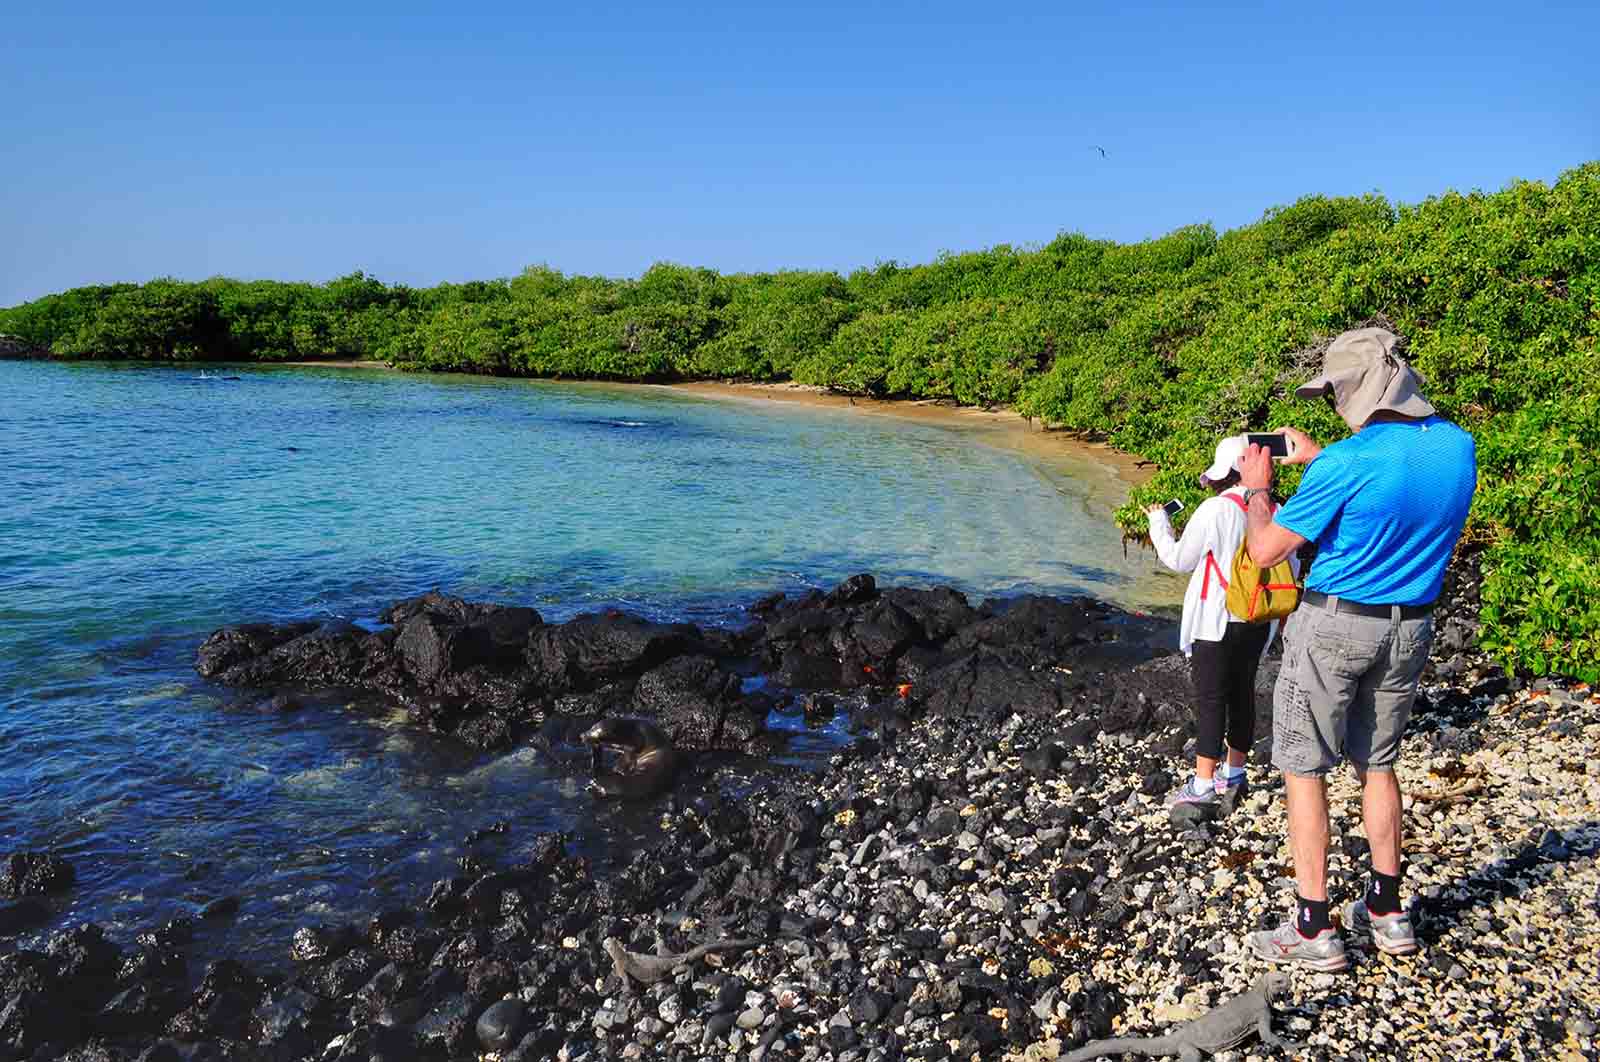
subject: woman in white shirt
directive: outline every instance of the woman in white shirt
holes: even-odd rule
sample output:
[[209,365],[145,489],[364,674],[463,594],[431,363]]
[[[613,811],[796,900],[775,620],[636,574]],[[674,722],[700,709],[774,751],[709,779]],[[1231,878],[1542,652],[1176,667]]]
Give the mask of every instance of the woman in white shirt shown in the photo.
[[1245,765],[1255,729],[1255,682],[1260,660],[1275,633],[1277,624],[1248,623],[1231,616],[1224,603],[1232,559],[1246,532],[1245,501],[1236,466],[1247,446],[1243,435],[1225,438],[1217,444],[1212,465],[1199,478],[1216,495],[1197,506],[1177,540],[1162,506],[1147,508],[1151,540],[1163,564],[1176,571],[1193,573],[1186,590],[1179,634],[1180,649],[1190,658],[1197,719],[1196,774],[1170,798],[1174,819],[1191,821],[1210,812],[1226,793],[1241,799],[1247,791]]

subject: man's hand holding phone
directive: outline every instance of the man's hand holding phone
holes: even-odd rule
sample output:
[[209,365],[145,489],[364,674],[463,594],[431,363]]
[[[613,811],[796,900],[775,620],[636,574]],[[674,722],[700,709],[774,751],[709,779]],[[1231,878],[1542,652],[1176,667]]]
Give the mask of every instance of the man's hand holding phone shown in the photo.
[[1308,464],[1320,454],[1322,447],[1307,434],[1298,428],[1285,426],[1280,428],[1279,432],[1290,440],[1290,451],[1288,456],[1282,460],[1283,464],[1300,465]]

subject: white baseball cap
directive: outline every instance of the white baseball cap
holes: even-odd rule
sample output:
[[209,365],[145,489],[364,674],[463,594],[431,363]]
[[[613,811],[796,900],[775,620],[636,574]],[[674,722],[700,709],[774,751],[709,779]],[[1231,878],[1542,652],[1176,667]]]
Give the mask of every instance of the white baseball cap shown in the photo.
[[1238,462],[1244,455],[1247,448],[1247,440],[1243,434],[1224,438],[1217,443],[1212,465],[1201,474],[1202,481],[1216,482],[1226,478],[1229,474],[1236,470]]

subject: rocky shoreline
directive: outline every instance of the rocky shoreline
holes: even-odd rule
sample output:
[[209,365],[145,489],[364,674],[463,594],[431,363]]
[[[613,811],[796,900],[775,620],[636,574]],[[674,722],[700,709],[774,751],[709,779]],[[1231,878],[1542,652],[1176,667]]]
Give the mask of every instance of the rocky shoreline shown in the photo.
[[[618,872],[598,879],[558,834],[513,839],[507,859],[468,856],[410,910],[377,912],[366,926],[304,924],[281,970],[250,970],[226,958],[192,971],[185,946],[195,923],[180,919],[117,943],[92,924],[56,933],[42,950],[0,953],[0,1058],[122,1059],[511,1059],[1051,1059],[1096,1036],[1157,1034],[1247,989],[1263,971],[1241,953],[1239,935],[1280,918],[1292,892],[1278,778],[1265,764],[1266,726],[1250,771],[1255,793],[1226,819],[1175,833],[1161,802],[1186,769],[1187,667],[1170,649],[1170,625],[1086,599],[1029,598],[974,606],[952,590],[883,589],[859,576],[825,594],[760,602],[742,630],[708,630],[607,613],[546,625],[536,613],[427,594],[390,609],[387,628],[231,627],[206,640],[196,666],[271,708],[315,710],[317,688],[334,687],[405,706],[414,723],[486,748],[532,740],[559,752],[578,726],[612,713],[655,719],[681,749],[761,756],[775,748],[766,712],[792,698],[808,713],[847,711],[861,736],[818,775],[775,774],[752,790],[729,796],[707,766],[661,801],[661,840]],[[1408,794],[1406,884],[1425,949],[1401,960],[1356,947],[1350,974],[1297,975],[1277,1028],[1315,1058],[1593,1058],[1599,1007],[1600,698],[1576,683],[1504,677],[1472,656],[1471,578],[1455,579],[1440,617],[1441,637],[1399,768]],[[39,912],[37,895],[71,886],[71,868],[42,853],[15,853],[0,869],[0,945]],[[1347,774],[1334,784],[1333,889],[1343,899],[1358,888],[1365,850]],[[654,956],[738,941],[675,969]],[[1249,1044],[1220,1058],[1276,1057]],[[226,900],[194,917],[227,919]]]

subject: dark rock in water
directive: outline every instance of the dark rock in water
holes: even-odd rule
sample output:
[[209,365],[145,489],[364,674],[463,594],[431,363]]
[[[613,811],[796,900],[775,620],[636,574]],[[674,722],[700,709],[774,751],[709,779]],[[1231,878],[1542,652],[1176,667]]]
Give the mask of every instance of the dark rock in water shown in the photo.
[[510,963],[498,958],[487,958],[474,963],[467,974],[466,981],[467,994],[472,1000],[480,1002],[500,997],[515,990],[518,985],[516,971]]
[[895,659],[905,650],[925,638],[922,627],[913,617],[890,601],[877,601],[868,611],[840,633],[836,643],[844,654],[854,650],[853,655],[887,679]]
[[789,688],[804,690],[830,689],[854,684],[855,676],[845,677],[839,661],[830,648],[817,640],[810,644],[793,646],[784,651],[777,672],[778,681]]
[[444,999],[417,1021],[414,1032],[424,1051],[437,1051],[453,1057],[469,1052],[474,1039],[475,1023],[472,1017],[472,1003],[465,994],[455,994]]
[[202,677],[209,679],[221,678],[226,672],[317,628],[317,623],[304,622],[290,625],[247,624],[222,628],[211,635],[202,643],[197,654],[196,669]]
[[362,986],[355,991],[350,1016],[351,1022],[357,1025],[374,1020],[385,1010],[400,1000],[414,995],[420,986],[420,978],[398,964],[391,962],[380,969]]
[[351,927],[346,926],[332,927],[315,925],[300,928],[295,932],[290,951],[291,958],[299,962],[314,962],[335,958],[347,952],[359,942],[359,937]]
[[31,989],[25,989],[0,998],[0,1057],[28,1058],[39,1048],[56,1040],[69,1030],[76,1034],[81,1030],[74,1025],[72,1013],[54,993]]
[[305,1058],[315,1054],[318,1047],[313,1038],[314,1013],[318,1005],[318,998],[299,988],[289,986],[274,991],[254,1010],[251,1020],[251,1037],[256,1043],[270,1051],[272,1057],[287,1059]]
[[485,1050],[501,1052],[518,1044],[526,1014],[526,1007],[518,1000],[503,1000],[489,1007],[478,1019],[475,1030],[479,1042]]
[[233,960],[223,959],[212,963],[207,969],[189,1004],[169,1021],[167,1031],[182,1040],[244,1039],[249,1018],[265,990],[265,985],[245,967]]
[[55,963],[46,955],[37,951],[21,950],[0,956],[0,1000],[16,994],[29,991],[46,994],[53,993],[58,985]]
[[825,602],[830,607],[837,607],[867,600],[876,595],[876,585],[874,577],[870,574],[862,573],[847,578],[826,595]]
[[15,899],[63,891],[71,887],[75,880],[75,872],[69,863],[54,854],[21,851],[10,854],[0,866],[0,898]]
[[980,619],[979,613],[972,608],[964,596],[949,587],[936,587],[930,589],[892,588],[882,593],[882,598],[908,615],[921,627],[923,640],[932,643],[943,642],[958,631]]
[[435,595],[427,607],[402,610],[405,618],[397,623],[395,650],[411,677],[425,686],[437,683],[449,673],[479,666],[504,672],[520,666],[531,631],[542,624],[542,618],[532,608],[469,604],[443,595]]
[[53,935],[46,946],[46,952],[55,962],[61,983],[74,999],[85,1000],[104,995],[115,981],[121,964],[121,950],[106,938],[101,927],[92,923],[85,923]]
[[378,963],[373,953],[367,949],[357,948],[315,971],[307,980],[320,996],[331,999],[342,999],[350,996],[368,980]]
[[182,1001],[174,985],[141,982],[123,990],[107,1001],[93,1020],[96,1030],[109,1035],[120,1036],[157,1033],[178,1009]]
[[240,910],[240,902],[237,896],[221,897],[206,904],[200,911],[200,918],[208,920],[217,920],[233,916]]
[[494,836],[503,836],[509,832],[510,824],[505,820],[500,820],[488,826],[472,830],[463,840],[464,846],[470,846]]
[[345,1035],[336,1054],[323,1053],[323,1058],[343,1062],[408,1062],[418,1057],[416,1040],[408,1029],[373,1023],[358,1024]]
[[181,947],[171,946],[140,946],[123,960],[120,966],[117,979],[120,984],[137,984],[145,982],[159,982],[171,985],[180,985],[186,981],[188,973],[188,960]]
[[710,658],[698,655],[678,656],[641,676],[635,689],[631,711],[655,719],[670,736],[674,746],[687,751],[720,747],[724,720],[730,709],[741,703],[741,683],[739,677],[718,667]]
[[527,664],[537,685],[553,692],[587,689],[622,676],[637,675],[682,652],[695,651],[700,641],[698,629],[688,624],[662,624],[619,611],[581,615],[564,624],[535,629],[527,644]]
[[0,937],[15,935],[29,929],[48,922],[52,916],[49,908],[39,901],[32,899],[24,899],[12,904],[0,905]]
[[185,1058],[172,1041],[163,1039],[152,1044],[136,1057],[135,1062],[184,1062]]

